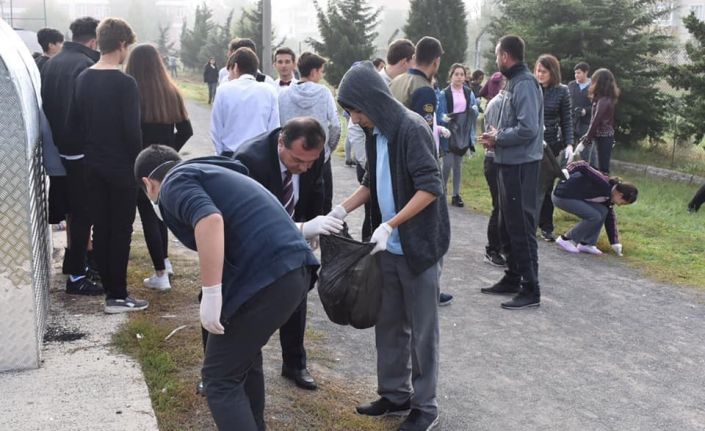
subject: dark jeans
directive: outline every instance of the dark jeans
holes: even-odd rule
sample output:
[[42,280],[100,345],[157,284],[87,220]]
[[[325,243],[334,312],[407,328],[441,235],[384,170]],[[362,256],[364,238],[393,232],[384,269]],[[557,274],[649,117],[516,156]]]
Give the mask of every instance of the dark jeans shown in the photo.
[[322,170],[322,174],[324,185],[324,200],[322,210],[322,214],[328,214],[332,209],[333,183],[331,163],[330,159],[324,163]]
[[225,335],[209,335],[202,372],[205,391],[209,407],[219,430],[258,431],[265,430],[264,417],[265,393],[261,349],[272,335],[290,316],[305,297],[309,287],[311,274],[309,267],[303,267],[290,272],[257,293],[241,307],[225,326]]
[[500,212],[499,221],[503,248],[507,258],[508,269],[510,274],[520,275],[525,282],[532,283],[538,283],[538,257],[536,235],[536,221],[538,198],[538,185],[540,161],[515,165],[497,165],[498,175],[499,201]]
[[133,222],[135,217],[137,192],[134,179],[129,171],[119,175],[106,172],[102,170],[86,166],[87,194],[90,212],[93,223],[93,234],[94,254],[99,273],[108,299],[123,299],[127,297],[127,269],[129,257]]
[[705,204],[705,185],[703,185],[696,193],[688,205],[688,207],[693,209],[697,211],[697,209],[698,211],[704,202]]
[[161,271],[165,270],[165,264],[164,260],[168,257],[168,234],[166,226],[156,215],[149,199],[141,188],[137,193],[137,207],[140,217],[142,223],[145,240],[155,271]]
[[211,104],[214,100],[218,83],[216,82],[212,82],[214,83],[209,82],[208,84],[207,82],[208,88],[208,103]]
[[90,199],[87,193],[87,184],[85,168],[83,159],[75,160],[62,160],[67,173],[66,180],[66,195],[68,206],[67,229],[69,233],[68,244],[63,269],[64,273],[76,276],[85,274],[87,246],[90,237],[91,219],[89,212]]
[[497,177],[497,168],[493,157],[485,157],[484,162],[484,175],[490,192],[492,204],[492,209],[487,228],[487,235],[488,243],[486,247],[488,251],[501,252],[501,239],[498,220],[499,218],[499,199]]
[[[371,237],[372,233],[371,224],[371,211],[369,202],[364,204],[364,217],[362,229],[362,241],[364,242],[368,241]],[[361,185],[365,172],[365,168],[360,164],[356,162],[356,168],[357,180]]]
[[554,208],[552,200],[552,194],[555,183],[555,178],[551,178],[540,185],[539,194],[539,198],[540,212],[538,225],[542,231],[553,232],[554,228],[553,218]]
[[590,164],[597,169],[604,173],[608,174],[610,169],[611,154],[615,141],[613,136],[608,136],[606,137],[598,137],[594,139],[593,144],[597,147],[592,151],[596,151],[598,157],[591,157]]

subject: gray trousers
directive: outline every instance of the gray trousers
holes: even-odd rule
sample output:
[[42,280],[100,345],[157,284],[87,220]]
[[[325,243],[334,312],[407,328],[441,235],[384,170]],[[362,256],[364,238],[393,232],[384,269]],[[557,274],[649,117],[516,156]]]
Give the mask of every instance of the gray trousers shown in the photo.
[[453,188],[453,192],[452,196],[459,196],[461,179],[461,168],[463,157],[452,153],[446,153],[443,157],[443,164],[442,171],[445,190],[448,182],[451,168],[453,172],[452,184]]
[[609,209],[605,205],[598,203],[593,203],[578,199],[567,199],[559,197],[553,194],[552,199],[555,206],[580,218],[582,220],[571,228],[565,235],[575,242],[590,245],[595,245],[599,237],[600,231],[605,221]]
[[438,299],[439,294],[438,265],[433,265],[420,274],[414,274],[408,265],[404,256],[399,256],[385,251],[378,254],[383,280],[382,302],[375,329],[377,356],[378,394],[397,404],[402,404],[410,399],[411,407],[436,415],[438,411],[436,396],[436,389],[438,377],[439,342]]

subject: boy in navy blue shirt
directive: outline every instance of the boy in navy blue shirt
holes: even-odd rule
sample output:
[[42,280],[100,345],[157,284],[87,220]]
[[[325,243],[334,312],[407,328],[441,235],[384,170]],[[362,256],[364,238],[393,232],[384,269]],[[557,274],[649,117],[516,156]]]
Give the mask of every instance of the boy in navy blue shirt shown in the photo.
[[261,185],[247,176],[247,169],[238,162],[220,157],[207,157],[181,162],[177,153],[169,147],[153,145],[141,152],[135,163],[135,175],[165,223],[178,239],[189,248],[198,251],[202,284],[200,315],[202,325],[209,333],[202,374],[209,407],[219,429],[264,430],[264,385],[261,350],[273,333],[285,322],[305,297],[318,263],[301,233],[302,226],[296,225],[279,201]]

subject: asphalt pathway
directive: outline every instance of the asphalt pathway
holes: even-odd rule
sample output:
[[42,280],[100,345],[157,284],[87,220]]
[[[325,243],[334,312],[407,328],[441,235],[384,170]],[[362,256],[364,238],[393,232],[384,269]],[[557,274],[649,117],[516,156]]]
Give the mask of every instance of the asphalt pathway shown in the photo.
[[[483,262],[487,217],[450,206],[452,237],[443,272],[442,290],[456,296],[453,304],[440,310],[441,340],[441,359],[438,392],[442,430],[705,430],[705,289],[669,286],[646,279],[610,254],[599,257],[567,254],[548,242],[539,244],[542,305],[537,310],[505,311],[498,304],[505,298],[480,294],[479,289],[500,279],[502,271]],[[330,370],[340,377],[369,387],[361,402],[376,398],[374,331],[358,330],[329,322],[314,292],[309,298],[309,328],[326,334],[328,355],[336,359]],[[208,137],[209,109],[190,102],[189,109],[196,134],[183,151],[190,156],[213,154]],[[354,169],[344,167],[341,159],[334,157],[334,205],[343,199],[357,187]],[[347,218],[352,234],[359,237],[362,209]],[[312,372],[331,366],[310,361]]]

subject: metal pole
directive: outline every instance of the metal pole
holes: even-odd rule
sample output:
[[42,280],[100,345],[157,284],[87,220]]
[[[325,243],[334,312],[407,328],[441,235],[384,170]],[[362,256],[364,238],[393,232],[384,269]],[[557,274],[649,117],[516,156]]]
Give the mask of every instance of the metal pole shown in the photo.
[[14,28],[14,24],[13,9],[13,0],[10,0],[10,25],[13,29]]
[[262,50],[262,54],[263,58],[261,58],[263,73],[272,76],[272,42],[271,37],[272,33],[271,16],[271,0],[263,0],[263,20],[262,27],[263,34],[262,41],[263,45]]
[[46,0],[43,0],[44,21],[44,26],[47,27],[48,27],[47,16],[47,11]]

